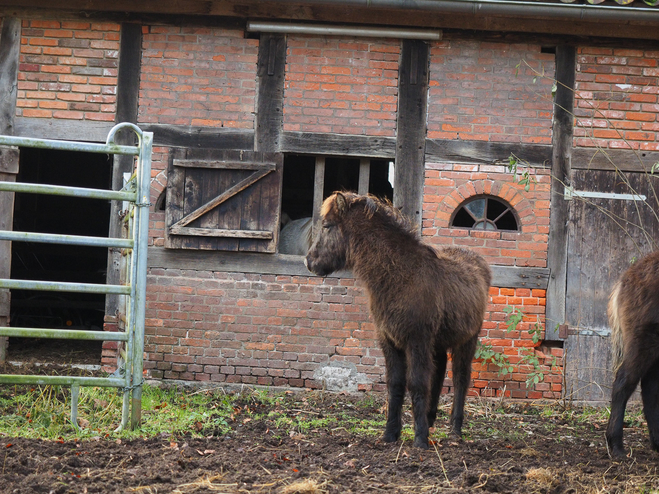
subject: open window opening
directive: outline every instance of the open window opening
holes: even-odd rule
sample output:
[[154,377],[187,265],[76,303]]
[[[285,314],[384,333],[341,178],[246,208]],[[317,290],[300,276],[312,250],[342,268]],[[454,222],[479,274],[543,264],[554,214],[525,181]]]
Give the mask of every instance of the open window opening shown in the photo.
[[[16,193],[13,223],[13,230],[21,231],[107,237],[110,219],[110,201],[25,193]],[[12,242],[11,278],[16,279],[89,283],[105,283],[108,249],[104,248],[25,242]],[[24,327],[97,330],[103,330],[105,307],[105,295],[76,293],[21,290],[11,290],[10,324],[14,327]],[[98,154],[22,148],[20,154],[20,167],[17,181],[22,182],[106,189],[111,187],[112,156]],[[48,339],[9,338],[8,360],[36,359],[43,362],[70,363],[100,363],[102,342]]]
[[469,199],[457,208],[451,220],[451,226],[473,229],[488,230],[496,230],[519,231],[519,223],[513,208],[501,199],[493,196],[478,196]]
[[306,255],[311,241],[313,222],[318,215],[323,200],[337,190],[356,192],[362,194],[368,193],[393,201],[393,186],[394,164],[392,160],[348,157],[330,157],[299,155],[287,155],[284,160],[281,213],[281,232],[279,242],[279,252],[283,254]]

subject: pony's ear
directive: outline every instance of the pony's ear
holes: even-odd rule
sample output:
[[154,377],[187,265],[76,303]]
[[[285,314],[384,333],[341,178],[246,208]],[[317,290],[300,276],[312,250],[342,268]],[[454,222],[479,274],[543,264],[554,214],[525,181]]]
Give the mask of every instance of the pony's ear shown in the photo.
[[341,192],[337,192],[335,201],[337,212],[341,215],[345,214],[347,212],[348,206],[348,202],[346,198]]

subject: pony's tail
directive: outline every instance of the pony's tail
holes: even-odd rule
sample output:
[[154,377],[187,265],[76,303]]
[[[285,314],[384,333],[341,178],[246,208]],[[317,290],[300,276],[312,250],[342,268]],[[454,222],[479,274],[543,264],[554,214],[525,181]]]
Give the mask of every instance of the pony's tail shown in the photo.
[[624,355],[624,345],[622,329],[620,317],[619,297],[620,293],[621,285],[619,281],[615,284],[611,293],[607,309],[607,313],[611,330],[611,338],[613,365],[614,374],[616,374],[622,364]]

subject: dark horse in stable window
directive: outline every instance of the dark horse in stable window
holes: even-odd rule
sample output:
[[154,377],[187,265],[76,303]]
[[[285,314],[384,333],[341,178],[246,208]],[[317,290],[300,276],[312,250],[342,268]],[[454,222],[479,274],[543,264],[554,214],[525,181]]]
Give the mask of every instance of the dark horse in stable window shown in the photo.
[[626,404],[640,380],[644,414],[648,425],[651,446],[655,451],[659,451],[659,250],[632,265],[614,286],[609,300],[608,313],[612,334],[612,341],[615,377],[612,392],[611,411],[606,434],[607,442],[613,456],[620,456],[624,454],[623,441],[623,426]]
[[405,219],[396,209],[372,196],[361,196],[351,193],[334,193],[322,203],[322,227],[305,260],[309,270],[323,277],[337,270],[350,269],[365,286],[385,361],[389,401],[387,422],[383,440],[389,442],[397,441],[401,432],[401,413],[406,387],[410,393],[413,409],[415,432],[414,446],[427,449],[429,429],[436,417],[438,401],[445,375],[448,349],[452,354],[453,379],[455,390],[451,419],[452,431],[461,436],[465,399],[470,380],[471,366],[486,308],[491,277],[489,266],[481,256],[467,250],[452,247],[436,250],[420,241],[416,227]]

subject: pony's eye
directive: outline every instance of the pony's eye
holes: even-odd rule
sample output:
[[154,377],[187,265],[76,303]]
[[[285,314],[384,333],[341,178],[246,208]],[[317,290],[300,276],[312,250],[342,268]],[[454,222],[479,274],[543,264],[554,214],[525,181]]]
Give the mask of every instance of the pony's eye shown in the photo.
[[323,223],[322,227],[329,230],[330,229],[334,226],[332,223]]

